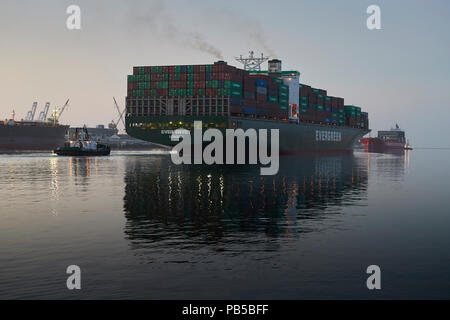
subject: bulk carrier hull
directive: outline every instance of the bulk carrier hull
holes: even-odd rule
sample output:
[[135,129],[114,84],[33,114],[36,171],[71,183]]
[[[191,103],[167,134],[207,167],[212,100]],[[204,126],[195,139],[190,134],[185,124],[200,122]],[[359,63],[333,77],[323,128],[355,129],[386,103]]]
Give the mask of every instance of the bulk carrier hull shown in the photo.
[[63,126],[59,125],[55,126],[38,124],[23,124],[17,123],[13,125],[0,125],[0,150],[38,150],[47,151],[55,149],[65,143],[65,137],[68,126]]
[[[223,131],[227,128],[235,129],[240,128],[244,130],[251,129],[279,129],[279,140],[280,152],[284,154],[290,154],[299,152],[316,150],[321,151],[346,151],[354,149],[352,145],[370,131],[357,128],[338,126],[307,123],[292,123],[281,121],[235,117],[230,116],[228,119],[221,117],[178,117],[174,116],[170,117],[165,116],[145,117],[127,117],[126,121],[127,133],[135,138],[151,142],[162,145],[173,146],[179,142],[171,140],[171,133],[174,130],[166,129],[152,129],[148,127],[139,125],[145,123],[168,123],[170,121],[174,123],[183,122],[184,124],[196,121],[218,124],[217,128]],[[226,126],[220,126],[225,122]]]

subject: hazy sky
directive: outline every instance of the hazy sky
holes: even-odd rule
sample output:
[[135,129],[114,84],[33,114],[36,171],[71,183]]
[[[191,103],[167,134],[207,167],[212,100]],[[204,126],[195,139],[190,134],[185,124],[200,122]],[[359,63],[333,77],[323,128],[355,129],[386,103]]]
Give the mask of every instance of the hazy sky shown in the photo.
[[[172,0],[168,1],[82,0],[28,0],[0,0],[0,79],[1,97],[0,118],[9,117],[13,108],[16,112],[16,118],[24,118],[33,101],[39,101],[38,113],[47,101],[59,106],[69,97],[72,101],[60,121],[73,125],[86,125],[106,124],[117,118],[112,99],[113,95],[123,106],[126,93],[126,80],[134,65],[194,64],[213,63],[216,59],[214,55],[221,54],[226,61],[238,67],[233,57],[247,53],[250,49],[276,56],[282,60],[284,69],[295,69],[301,71],[301,82],[329,90],[329,95],[345,97],[345,103],[357,105],[369,112],[370,126],[374,131],[389,128],[396,122],[404,129],[414,146],[450,146],[450,2],[443,0],[367,1],[363,0],[255,1]],[[66,8],[73,3],[81,7],[82,30],[71,31],[66,28]],[[369,31],[366,26],[366,8],[374,3],[381,7],[382,30]]]

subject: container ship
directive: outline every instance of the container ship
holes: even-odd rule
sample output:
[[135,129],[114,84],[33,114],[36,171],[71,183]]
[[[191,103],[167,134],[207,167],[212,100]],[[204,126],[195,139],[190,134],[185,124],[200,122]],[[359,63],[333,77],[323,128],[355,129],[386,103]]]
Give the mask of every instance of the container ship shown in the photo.
[[[204,129],[216,128],[222,131],[229,129],[279,129],[281,153],[294,153],[307,150],[351,150],[355,142],[369,132],[368,114],[361,111],[360,107],[352,105],[345,105],[344,98],[331,96],[323,89],[314,88],[300,82],[300,71],[282,71],[280,59],[273,59],[269,61],[267,57],[255,58],[250,51],[250,58],[236,58],[244,64],[244,69],[234,67],[222,61],[207,65],[139,66],[133,67],[133,74],[128,75],[126,105],[126,131],[130,136],[162,145],[172,146],[179,142],[171,141],[171,135],[175,129],[192,130],[194,121],[202,121]],[[268,71],[262,71],[260,65],[268,60]]]
[[378,136],[375,138],[363,138],[360,140],[363,145],[365,150],[371,152],[382,152],[392,150],[411,150],[412,148],[407,141],[405,136],[405,132],[396,124],[395,127],[390,130],[382,131],[378,131]]
[[34,115],[38,103],[34,102],[31,112],[30,110],[25,120],[15,121],[15,111],[12,112],[12,118],[0,122],[0,150],[8,151],[33,150],[38,150],[47,151],[52,150],[64,144],[68,126],[59,124],[58,119],[65,107],[55,112],[52,118],[46,119],[46,117],[50,104],[47,103],[44,110],[40,114],[38,119],[34,121]]

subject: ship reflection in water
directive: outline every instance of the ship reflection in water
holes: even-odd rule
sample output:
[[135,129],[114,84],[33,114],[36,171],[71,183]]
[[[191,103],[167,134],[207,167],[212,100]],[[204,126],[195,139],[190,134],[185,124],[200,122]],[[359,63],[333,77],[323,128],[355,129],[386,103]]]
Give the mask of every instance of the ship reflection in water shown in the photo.
[[[227,251],[231,250],[233,254],[250,250],[276,250],[278,245],[276,239],[298,237],[302,234],[319,230],[323,228],[333,227],[333,223],[327,224],[322,222],[327,219],[335,223],[335,217],[345,213],[345,207],[366,198],[368,174],[368,159],[361,157],[357,158],[350,154],[334,156],[281,157],[280,170],[276,176],[259,176],[259,167],[240,166],[176,166],[165,160],[130,162],[126,167],[124,208],[127,221],[125,232],[134,249],[148,249],[166,245],[168,241],[184,242],[184,248],[191,248],[211,245],[213,250]],[[269,246],[260,248],[260,244]],[[265,235],[266,242],[260,235]]]
[[[66,289],[66,267],[74,263],[83,269],[83,289],[78,293],[78,298],[183,299],[261,299],[338,298],[448,298],[450,278],[442,270],[449,270],[448,250],[449,246],[449,173],[444,170],[449,154],[449,150],[433,151],[419,149],[398,155],[359,152],[343,155],[314,155],[280,158],[280,172],[275,176],[260,176],[260,168],[256,166],[175,166],[167,155],[136,152],[116,152],[109,158],[59,158],[40,154],[0,155],[0,219],[0,298],[73,298],[73,292]],[[374,263],[382,268],[382,291],[366,290],[367,267]]]

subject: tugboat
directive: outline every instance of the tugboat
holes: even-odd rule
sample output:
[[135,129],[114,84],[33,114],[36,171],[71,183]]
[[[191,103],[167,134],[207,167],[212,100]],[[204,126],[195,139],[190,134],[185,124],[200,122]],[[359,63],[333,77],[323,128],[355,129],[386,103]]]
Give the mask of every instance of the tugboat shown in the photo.
[[409,140],[407,140],[407,142],[405,146],[405,150],[413,150],[413,149],[410,143],[409,144]]
[[86,127],[82,128],[77,128],[70,139],[66,142],[63,147],[60,147],[55,150],[54,149],[54,153],[60,156],[106,156],[110,154],[111,150],[110,146],[103,144],[90,140],[88,131]]

